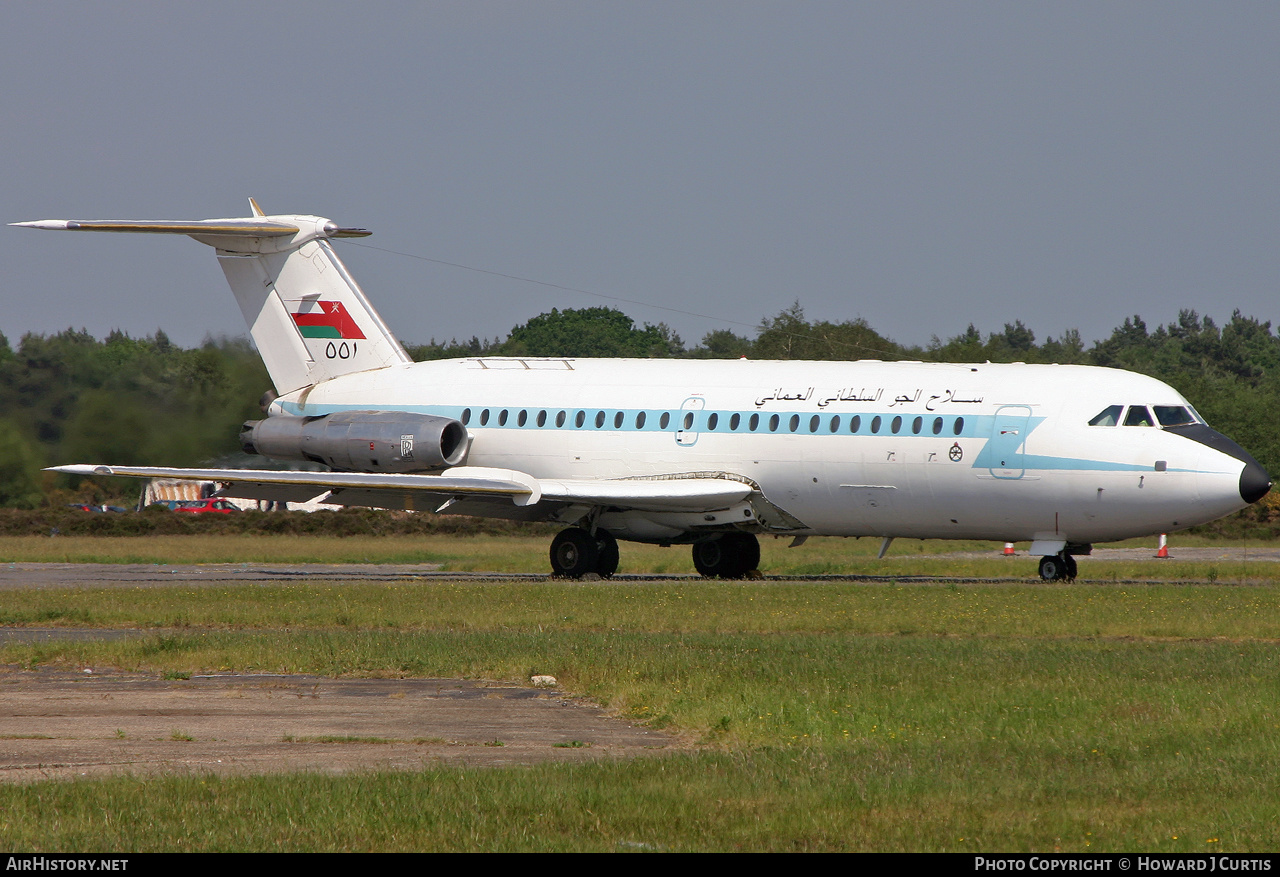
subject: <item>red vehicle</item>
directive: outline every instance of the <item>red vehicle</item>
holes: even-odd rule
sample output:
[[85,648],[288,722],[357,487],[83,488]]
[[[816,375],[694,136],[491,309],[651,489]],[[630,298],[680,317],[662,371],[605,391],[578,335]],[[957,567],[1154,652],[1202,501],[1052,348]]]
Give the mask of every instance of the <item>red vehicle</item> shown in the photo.
[[240,509],[224,499],[211,498],[202,500],[190,500],[178,501],[173,507],[174,511],[197,513],[230,513],[239,512]]

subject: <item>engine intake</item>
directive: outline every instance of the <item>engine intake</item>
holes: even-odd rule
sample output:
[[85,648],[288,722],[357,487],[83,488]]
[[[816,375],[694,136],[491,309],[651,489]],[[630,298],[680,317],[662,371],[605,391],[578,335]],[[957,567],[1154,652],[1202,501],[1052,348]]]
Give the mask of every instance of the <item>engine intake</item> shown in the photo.
[[239,440],[245,452],[278,459],[304,460],[325,464],[338,471],[404,473],[436,470],[460,464],[467,451],[467,431],[460,422],[448,418],[402,412],[348,411],[313,417],[278,415],[263,420],[244,422]]

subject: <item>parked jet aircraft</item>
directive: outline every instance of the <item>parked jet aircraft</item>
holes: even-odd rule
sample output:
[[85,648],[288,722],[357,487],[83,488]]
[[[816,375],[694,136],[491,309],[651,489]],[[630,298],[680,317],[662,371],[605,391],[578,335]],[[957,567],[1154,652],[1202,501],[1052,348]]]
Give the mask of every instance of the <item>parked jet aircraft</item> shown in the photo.
[[897,362],[718,361],[488,357],[414,363],[338,258],[333,240],[370,234],[311,215],[265,215],[251,199],[252,217],[195,221],[45,220],[15,224],[39,229],[183,234],[214,248],[278,393],[264,419],[243,425],[243,448],[270,458],[325,463],[332,472],[165,468],[103,465],[55,466],[68,473],[216,480],[225,496],[298,502],[324,495],[329,503],[559,522],[568,526],[551,543],[551,568],[557,576],[612,575],[619,561],[617,540],[692,545],[694,565],[703,576],[741,577],[758,567],[760,534],[881,537],[883,554],[893,537],[1030,541],[1044,580],[1074,578],[1076,555],[1089,553],[1092,544],[1177,530],[1225,516],[1263,497],[1272,485],[1264,469],[1233,441],[1210,428],[1179,393],[1155,379],[1123,371],[1082,366]]

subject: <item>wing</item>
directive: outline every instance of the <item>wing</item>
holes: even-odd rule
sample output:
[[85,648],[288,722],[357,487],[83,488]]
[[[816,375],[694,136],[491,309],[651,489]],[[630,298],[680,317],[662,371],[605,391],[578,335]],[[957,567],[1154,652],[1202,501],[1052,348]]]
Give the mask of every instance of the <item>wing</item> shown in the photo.
[[727,478],[685,477],[655,480],[645,479],[585,480],[539,479],[515,470],[477,467],[457,467],[432,475],[220,469],[199,469],[90,465],[66,465],[49,470],[80,475],[123,476],[220,482],[220,496],[301,503],[323,496],[325,503],[395,509],[412,509],[531,520],[552,520],[565,506],[605,507],[653,512],[698,512],[724,509],[747,498],[754,491],[751,485]]

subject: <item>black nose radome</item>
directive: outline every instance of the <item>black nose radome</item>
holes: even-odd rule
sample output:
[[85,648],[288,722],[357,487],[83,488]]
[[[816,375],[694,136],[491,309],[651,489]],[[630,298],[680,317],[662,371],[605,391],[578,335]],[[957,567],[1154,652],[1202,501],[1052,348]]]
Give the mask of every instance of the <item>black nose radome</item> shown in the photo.
[[1244,501],[1251,504],[1256,502],[1266,495],[1270,490],[1272,483],[1266,471],[1256,462],[1251,459],[1246,461],[1246,464],[1240,475],[1239,483],[1240,495]]
[[1226,436],[1203,424],[1194,423],[1164,428],[1167,432],[1179,435],[1198,442],[1235,458],[1245,464],[1239,479],[1239,490],[1241,498],[1247,503],[1251,504],[1258,501],[1269,492],[1272,483],[1267,473],[1259,463],[1238,444]]

